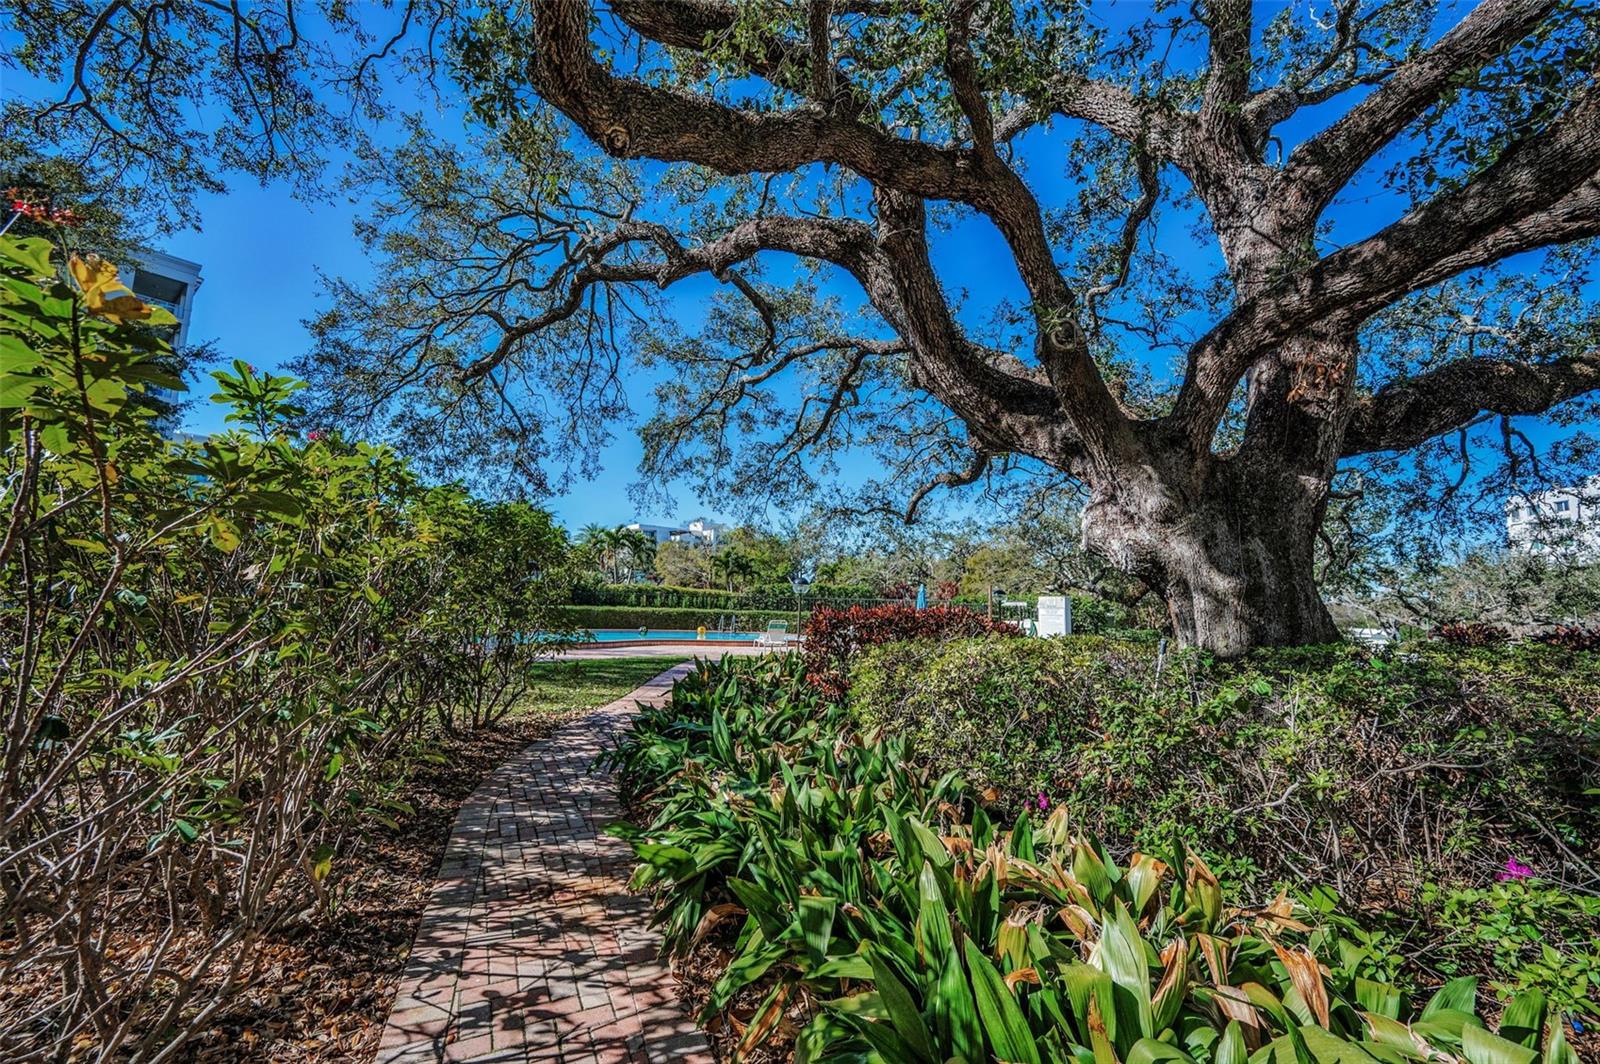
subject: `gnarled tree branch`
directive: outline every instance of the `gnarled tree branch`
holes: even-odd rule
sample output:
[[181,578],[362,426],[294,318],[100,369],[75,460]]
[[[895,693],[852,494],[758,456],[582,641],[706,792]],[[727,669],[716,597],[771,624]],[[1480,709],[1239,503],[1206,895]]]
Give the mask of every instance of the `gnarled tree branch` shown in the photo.
[[1451,362],[1425,373],[1384,386],[1374,394],[1356,400],[1341,451],[1346,458],[1379,451],[1409,449],[1429,439],[1467,425],[1483,413],[1522,415],[1541,413],[1556,404],[1600,388],[1600,350],[1593,350],[1544,363],[1529,363],[1500,359],[1467,359]]

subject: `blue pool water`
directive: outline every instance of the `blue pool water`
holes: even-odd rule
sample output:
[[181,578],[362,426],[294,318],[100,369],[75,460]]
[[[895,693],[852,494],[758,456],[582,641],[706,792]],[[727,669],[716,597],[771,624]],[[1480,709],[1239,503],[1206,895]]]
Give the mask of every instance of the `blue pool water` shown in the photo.
[[[642,635],[638,629],[606,629],[590,630],[594,640],[598,642],[619,642],[645,640],[697,640],[697,633],[691,630],[657,629],[651,628]],[[752,642],[759,637],[757,633],[743,633],[713,632],[707,631],[705,641],[744,642]]]

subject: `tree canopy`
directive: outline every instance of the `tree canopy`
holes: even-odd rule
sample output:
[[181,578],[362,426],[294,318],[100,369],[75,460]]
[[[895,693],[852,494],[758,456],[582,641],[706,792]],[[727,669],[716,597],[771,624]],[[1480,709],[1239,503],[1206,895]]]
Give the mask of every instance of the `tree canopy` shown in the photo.
[[[1086,543],[1166,596],[1180,636],[1225,652],[1334,634],[1314,584],[1314,556],[1339,476],[1374,471],[1448,501],[1467,480],[1497,488],[1593,460],[1586,434],[1540,435],[1518,419],[1551,411],[1570,428],[1593,417],[1600,359],[1591,267],[1600,221],[1600,31],[1591,5],[1547,0],[1485,0],[1469,8],[1341,0],[1316,8],[1259,8],[1242,0],[1159,4],[1121,22],[1084,3],[879,0],[732,3],[721,0],[563,0],[463,9],[430,0],[398,6],[392,34],[372,31],[329,3],[310,42],[288,6],[230,20],[219,8],[72,2],[64,15],[21,19],[30,64],[75,57],[71,91],[33,116],[166,184],[175,203],[203,172],[192,130],[158,122],[163,101],[215,76],[224,128],[253,130],[222,163],[268,176],[309,164],[338,127],[325,90],[346,86],[362,104],[382,63],[429,80],[446,71],[472,116],[468,136],[448,136],[420,117],[361,145],[352,177],[376,196],[364,228],[381,268],[370,288],[339,281],[302,369],[318,386],[317,415],[405,441],[419,454],[543,491],[552,459],[582,468],[624,407],[624,378],[640,362],[662,378],[646,435],[645,470],[739,497],[788,500],[825,490],[841,463],[865,453],[881,472],[854,494],[854,507],[914,515],[929,493],[1019,471],[1083,486]],[[976,246],[1002,247],[1004,263],[976,293],[947,280]],[[182,36],[212,42],[176,67],[160,46]]]

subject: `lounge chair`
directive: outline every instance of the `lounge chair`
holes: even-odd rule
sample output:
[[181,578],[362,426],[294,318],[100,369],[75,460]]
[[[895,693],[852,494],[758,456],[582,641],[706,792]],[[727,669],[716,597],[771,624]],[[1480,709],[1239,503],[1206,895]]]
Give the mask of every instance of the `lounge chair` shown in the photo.
[[789,633],[787,621],[775,620],[769,622],[766,631],[757,638],[756,647],[787,647],[789,643]]

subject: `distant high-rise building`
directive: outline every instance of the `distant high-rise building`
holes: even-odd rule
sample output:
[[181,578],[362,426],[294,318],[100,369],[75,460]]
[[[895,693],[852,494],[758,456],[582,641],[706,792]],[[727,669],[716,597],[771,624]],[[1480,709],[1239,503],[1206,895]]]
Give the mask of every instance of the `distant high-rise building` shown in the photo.
[[179,319],[173,346],[181,347],[186,343],[195,294],[202,282],[199,264],[160,252],[147,250],[138,253],[133,263],[133,277],[128,283],[131,290],[144,301],[162,306]]
[[1563,555],[1584,560],[1600,559],[1600,474],[1576,484],[1512,497],[1506,503],[1506,524],[1508,545],[1513,550],[1525,553]]

